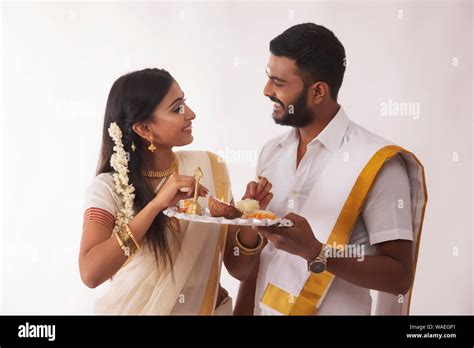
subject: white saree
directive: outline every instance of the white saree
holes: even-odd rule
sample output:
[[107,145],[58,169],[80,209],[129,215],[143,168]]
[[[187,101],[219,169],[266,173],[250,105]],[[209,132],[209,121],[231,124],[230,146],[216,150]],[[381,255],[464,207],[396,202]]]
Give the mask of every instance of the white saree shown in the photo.
[[[230,298],[226,298],[216,307],[217,294],[219,289],[219,281],[227,230],[227,226],[183,221],[179,221],[181,244],[174,254],[174,279],[169,269],[158,265],[151,249],[146,244],[130,259],[122,267],[112,278],[108,292],[96,302],[94,310],[95,314],[133,314],[156,315],[232,315],[232,302]],[[218,160],[216,155],[209,152],[176,152],[179,165],[179,174],[192,176],[196,167],[200,166],[204,174],[201,183],[210,190],[209,194],[227,199],[231,198],[230,182],[226,166]],[[120,202],[114,190],[114,184],[111,172],[96,176],[95,182],[88,191],[86,208],[94,207],[106,210],[114,215],[120,207]],[[207,206],[207,198],[199,200],[203,206]],[[165,233],[173,233],[168,228]]]

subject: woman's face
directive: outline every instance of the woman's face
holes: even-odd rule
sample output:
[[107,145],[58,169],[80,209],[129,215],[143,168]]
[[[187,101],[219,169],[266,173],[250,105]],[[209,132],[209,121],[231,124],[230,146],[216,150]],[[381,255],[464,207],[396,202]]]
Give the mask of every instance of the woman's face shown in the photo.
[[167,147],[180,146],[184,146],[189,144],[193,141],[192,128],[192,121],[196,116],[194,112],[186,105],[185,101],[184,94],[177,82],[174,81],[168,93],[157,107],[153,113],[152,120],[148,125],[153,135],[155,144]]

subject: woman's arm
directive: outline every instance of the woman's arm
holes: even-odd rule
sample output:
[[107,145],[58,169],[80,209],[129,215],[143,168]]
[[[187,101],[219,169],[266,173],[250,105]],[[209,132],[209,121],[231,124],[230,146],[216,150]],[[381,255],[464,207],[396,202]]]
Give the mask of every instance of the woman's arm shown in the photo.
[[[90,288],[94,288],[101,284],[114,275],[121,267],[127,259],[117,241],[111,230],[104,225],[94,221],[90,221],[84,225],[79,257],[79,265],[81,277],[84,283]],[[152,201],[145,206],[128,224],[139,245],[157,215],[164,209],[169,206],[175,205],[180,199],[188,198],[194,195],[195,181],[193,177],[173,174],[166,182]],[[209,190],[200,184],[199,189],[199,196],[206,196]],[[179,191],[183,188],[189,188],[187,193]]]
[[[238,226],[230,225],[228,229],[224,259],[224,263],[229,273],[235,278],[242,281],[246,279],[254,266],[255,262],[259,257],[259,252],[255,255],[243,255],[236,243],[236,233],[240,228],[239,238],[240,243],[245,247],[251,249],[257,247],[259,239],[257,230],[250,227]],[[261,209],[266,209],[274,194],[270,192],[272,185],[265,177],[261,176],[258,183],[253,181],[247,185],[246,192],[242,199],[248,198],[257,200]]]
[[258,246],[258,236],[257,231],[249,227],[237,226],[230,225],[228,229],[224,259],[224,263],[230,275],[241,281],[245,280],[254,266],[255,262],[259,259],[259,253],[255,255],[245,255],[241,253],[235,241],[235,235],[240,227],[239,240],[245,247],[252,249]]
[[[94,288],[101,284],[114,275],[121,267],[127,259],[123,251],[115,237],[105,225],[91,220],[84,225],[81,243],[79,259],[80,274],[83,281],[89,288]],[[155,218],[164,208],[159,205],[157,201],[153,200],[130,221],[129,226],[135,238],[139,244]]]
[[236,301],[233,313],[236,316],[249,316],[254,315],[256,285],[259,267],[259,260],[257,260],[254,265],[251,271],[246,280],[242,281],[240,284]]

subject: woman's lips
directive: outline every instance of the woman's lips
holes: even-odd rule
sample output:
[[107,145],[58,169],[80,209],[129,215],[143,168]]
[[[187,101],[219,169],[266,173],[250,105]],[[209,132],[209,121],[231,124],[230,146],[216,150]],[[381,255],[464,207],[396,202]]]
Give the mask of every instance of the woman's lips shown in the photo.
[[188,126],[183,128],[182,131],[186,133],[192,133],[192,124]]

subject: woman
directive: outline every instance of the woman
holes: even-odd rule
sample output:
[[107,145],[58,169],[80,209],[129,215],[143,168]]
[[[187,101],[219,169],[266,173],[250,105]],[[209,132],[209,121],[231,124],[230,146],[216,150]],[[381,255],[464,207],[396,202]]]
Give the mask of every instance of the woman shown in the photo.
[[[232,198],[228,173],[225,165],[213,154],[206,152],[173,152],[173,148],[190,144],[193,140],[192,123],[196,116],[186,104],[184,94],[177,83],[167,71],[158,69],[146,69],[122,76],[113,85],[109,94],[105,113],[102,146],[97,174],[87,192],[86,197],[83,231],[79,259],[81,278],[88,287],[94,288],[112,278],[110,290],[96,303],[95,312],[102,314],[232,314],[232,301],[219,282],[222,259],[229,260],[237,229],[219,225],[198,223],[168,219],[162,211],[182,199],[193,197],[195,186],[194,171],[199,166],[204,174],[197,191],[200,197],[211,195],[230,201]],[[263,209],[271,198],[270,185],[264,178],[257,187],[255,181],[248,185],[246,197],[259,198]],[[242,241],[250,241],[249,247],[256,240],[255,233],[246,231]],[[236,269],[236,262],[228,261]],[[202,200],[204,206],[207,200]]]

